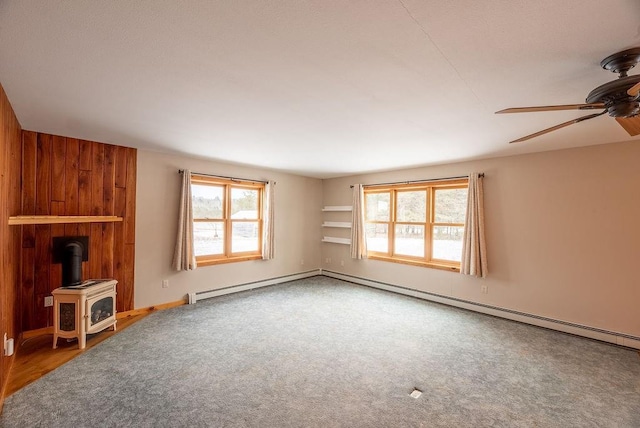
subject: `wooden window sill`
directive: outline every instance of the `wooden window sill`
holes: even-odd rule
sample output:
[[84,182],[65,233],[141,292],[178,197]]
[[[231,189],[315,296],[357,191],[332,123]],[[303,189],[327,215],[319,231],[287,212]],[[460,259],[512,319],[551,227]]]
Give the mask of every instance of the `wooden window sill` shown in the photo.
[[410,259],[404,259],[395,257],[388,257],[377,255],[368,255],[367,259],[389,262],[404,264],[422,267],[438,269],[453,272],[460,272],[460,267],[458,263],[453,263],[449,264],[444,262],[438,262],[432,261],[428,262]]
[[196,258],[196,262],[198,267],[208,266],[222,264],[255,260],[262,260],[262,255],[251,255],[249,256],[242,256],[223,258],[201,258],[203,259]]

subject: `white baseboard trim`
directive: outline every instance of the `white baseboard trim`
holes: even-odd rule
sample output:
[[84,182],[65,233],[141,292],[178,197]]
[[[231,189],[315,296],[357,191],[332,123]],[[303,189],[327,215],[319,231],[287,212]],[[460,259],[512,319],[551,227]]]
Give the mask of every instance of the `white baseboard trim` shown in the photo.
[[582,325],[507,309],[464,300],[432,293],[424,292],[400,286],[332,271],[320,269],[322,275],[354,283],[435,302],[457,307],[545,328],[589,338],[640,350],[640,337],[633,336],[625,334]]
[[257,288],[273,285],[280,283],[316,276],[321,275],[321,269],[316,269],[308,271],[276,277],[258,281],[234,285],[218,289],[192,293],[188,293],[188,304],[194,304],[199,301],[210,298],[250,290]]

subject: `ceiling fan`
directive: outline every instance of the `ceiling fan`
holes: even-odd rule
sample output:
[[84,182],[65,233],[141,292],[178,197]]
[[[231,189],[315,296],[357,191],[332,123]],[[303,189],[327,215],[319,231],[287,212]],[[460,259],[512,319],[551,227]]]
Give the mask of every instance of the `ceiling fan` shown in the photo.
[[545,106],[510,108],[498,111],[495,114],[567,110],[583,110],[604,109],[601,112],[587,115],[562,123],[512,141],[510,143],[522,142],[573,124],[594,118],[607,113],[617,121],[632,137],[640,134],[640,75],[628,76],[627,72],[640,61],[640,48],[632,48],[613,54],[602,60],[600,64],[603,68],[619,75],[618,79],[599,86],[589,93],[584,104],[577,104]]

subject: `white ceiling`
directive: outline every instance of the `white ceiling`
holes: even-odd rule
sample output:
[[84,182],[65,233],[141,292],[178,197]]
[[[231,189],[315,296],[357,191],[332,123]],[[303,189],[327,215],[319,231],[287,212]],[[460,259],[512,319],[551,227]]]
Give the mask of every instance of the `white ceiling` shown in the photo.
[[606,116],[583,122],[523,143],[508,145],[508,141],[588,113],[576,111],[498,115],[492,113],[505,107],[581,103],[592,88],[617,77],[599,67],[599,61],[612,53],[640,45],[640,0],[457,0],[383,0],[361,1],[329,0],[228,0],[224,1],[164,0],[0,0],[0,80],[24,129],[160,151],[169,151],[293,172],[321,178],[413,166],[624,141],[632,139],[613,119]]

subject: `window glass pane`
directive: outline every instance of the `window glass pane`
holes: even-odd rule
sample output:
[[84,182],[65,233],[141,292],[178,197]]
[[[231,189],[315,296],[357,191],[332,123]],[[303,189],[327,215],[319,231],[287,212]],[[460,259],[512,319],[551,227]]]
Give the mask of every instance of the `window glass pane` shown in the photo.
[[254,252],[259,250],[258,246],[259,242],[258,236],[259,230],[259,222],[232,222],[232,240],[231,244],[232,248],[232,253],[249,252]]
[[196,256],[207,255],[216,255],[223,254],[224,248],[224,228],[222,222],[193,222],[194,248]]
[[372,223],[366,223],[366,234],[367,250],[370,251],[386,253],[388,252],[388,224]]
[[390,193],[369,193],[365,195],[366,217],[366,221],[389,221],[390,219],[389,215],[390,211]]
[[258,201],[259,191],[256,189],[232,188],[231,191],[231,219],[258,219]]
[[396,254],[420,257],[424,257],[424,250],[425,246],[424,237],[425,227],[421,225],[395,225],[395,243],[394,245]]
[[223,219],[223,187],[210,185],[192,184],[191,188],[192,192],[193,216],[194,218],[203,219]]
[[433,226],[433,239],[432,258],[436,259],[461,262],[462,244],[464,229],[465,228],[456,226]]
[[435,223],[465,223],[466,208],[467,202],[467,195],[468,189],[464,188],[460,189],[436,189],[435,194]]
[[426,222],[426,190],[420,191],[406,191],[398,192],[396,205],[397,205],[396,221],[401,222]]

